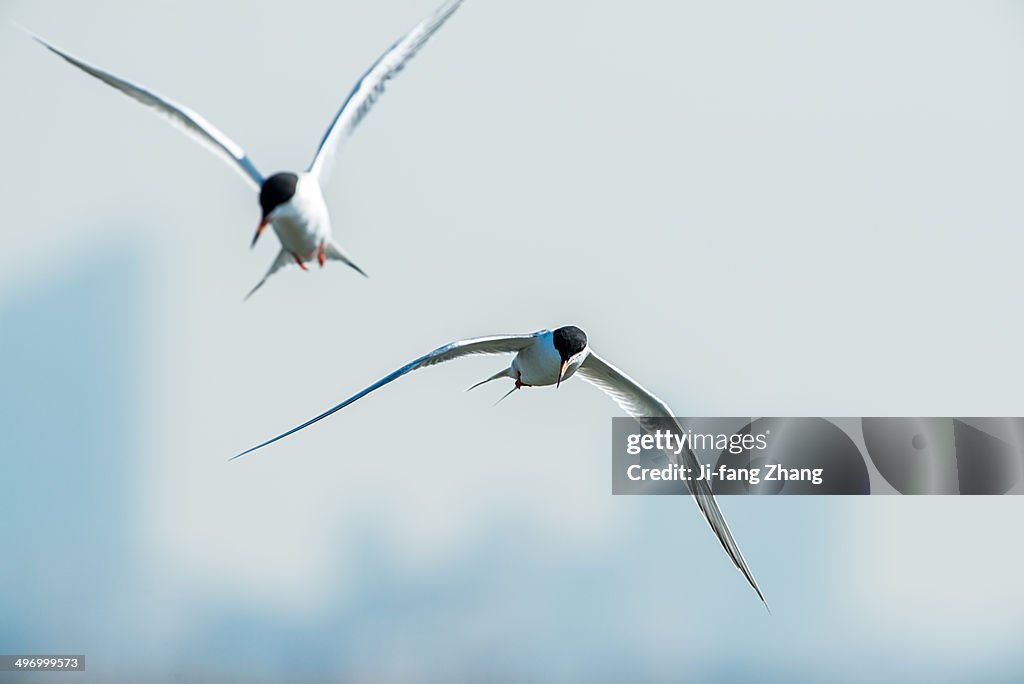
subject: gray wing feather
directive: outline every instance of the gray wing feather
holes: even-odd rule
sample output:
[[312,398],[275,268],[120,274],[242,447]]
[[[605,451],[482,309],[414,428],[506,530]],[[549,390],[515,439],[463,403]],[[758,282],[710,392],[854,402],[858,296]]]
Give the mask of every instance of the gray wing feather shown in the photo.
[[[602,390],[617,402],[620,407],[647,429],[654,429],[654,422],[644,422],[648,418],[673,419],[681,435],[683,430],[673,418],[673,414],[667,405],[624,373],[591,351],[575,374]],[[687,485],[694,500],[714,533],[731,559],[767,607],[767,603],[732,534],[707,481],[687,480]],[[669,458],[695,473],[700,471],[699,458],[687,447],[677,456],[671,452],[667,452]]]
[[52,52],[74,66],[149,107],[165,117],[170,123],[184,132],[206,148],[232,164],[251,185],[258,189],[263,184],[263,177],[243,149],[199,114],[182,105],[176,103],[155,93],[88,64],[64,52],[40,37],[30,33],[35,40]]
[[430,17],[420,23],[396,42],[376,60],[360,78],[333,119],[320,144],[308,171],[320,181],[321,185],[326,182],[334,155],[341,141],[348,138],[365,117],[384,91],[387,82],[401,72],[407,63],[460,6],[464,0],[451,0],[444,4]]
[[232,457],[233,460],[278,441],[331,415],[385,385],[415,370],[470,355],[511,353],[515,353],[532,343],[539,333],[526,335],[496,336],[477,338],[454,342],[441,347],[409,363],[323,413],[290,430]]

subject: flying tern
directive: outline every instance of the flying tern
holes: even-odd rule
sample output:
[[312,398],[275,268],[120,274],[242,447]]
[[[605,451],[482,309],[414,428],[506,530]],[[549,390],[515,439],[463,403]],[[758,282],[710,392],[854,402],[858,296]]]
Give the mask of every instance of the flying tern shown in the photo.
[[[667,405],[620,370],[599,356],[589,347],[586,334],[577,326],[566,326],[552,330],[543,330],[530,334],[483,337],[458,341],[443,346],[409,363],[321,414],[292,429],[234,456],[232,460],[272,444],[329,416],[376,390],[415,370],[471,355],[515,354],[510,365],[468,389],[473,389],[483,384],[503,378],[514,379],[514,385],[504,397],[524,387],[556,386],[575,375],[604,391],[625,411],[647,429],[654,429],[644,420],[672,421],[682,435],[683,431]],[[690,492],[701,512],[732,561],[767,607],[767,603],[730,530],[707,481],[690,479],[686,481]],[[700,472],[700,461],[688,446],[677,455],[670,450],[667,456],[692,473]]]
[[248,294],[246,299],[262,286],[269,277],[285,266],[294,263],[307,271],[306,264],[316,259],[321,268],[328,259],[344,262],[362,275],[366,275],[332,237],[330,219],[322,189],[327,180],[333,157],[341,143],[351,135],[384,91],[387,82],[398,74],[415,54],[461,5],[464,0],[450,0],[397,41],[375,61],[356,83],[324,135],[308,169],[303,172],[281,172],[264,177],[243,149],[198,113],[142,86],[130,82],[80,60],[29,31],[36,41],[71,64],[165,116],[174,125],[232,165],[253,188],[258,190],[262,215],[251,243],[253,247],[267,225],[271,225],[281,244],[280,251],[264,276]]

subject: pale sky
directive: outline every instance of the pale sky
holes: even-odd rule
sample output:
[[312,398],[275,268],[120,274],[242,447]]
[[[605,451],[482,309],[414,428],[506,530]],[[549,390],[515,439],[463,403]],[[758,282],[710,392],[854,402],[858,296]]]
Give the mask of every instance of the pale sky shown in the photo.
[[[413,374],[292,439],[229,465],[228,457],[321,411],[417,356],[456,338],[578,324],[595,348],[685,415],[1024,415],[1020,255],[1024,246],[1024,11],[1014,2],[549,3],[470,0],[401,74],[341,153],[326,194],[337,238],[371,278],[334,263],[306,274],[289,268],[242,305],[277,250],[272,237],[247,250],[260,213],[254,195],[226,165],[132,101],[50,55],[5,21],[0,26],[0,203],[7,213],[0,234],[0,358],[4,358],[0,481],[36,483],[0,501],[8,542],[21,550],[0,577],[0,651],[81,648],[100,673],[156,681],[221,671],[218,654],[260,652],[248,674],[406,681],[482,676],[552,679],[623,675],[676,680],[687,672],[722,678],[887,675],[909,672],[1000,678],[1020,669],[1021,552],[1014,543],[1024,502],[1016,498],[723,499],[722,508],[774,611],[769,618],[686,499],[610,496],[611,401],[583,382],[521,392],[492,409],[504,387],[464,388],[501,368],[506,359],[476,358]],[[170,6],[124,2],[0,2],[0,19],[14,19],[80,57],[193,107],[242,145],[264,173],[306,167],[328,122],[362,70],[394,39],[435,8],[433,0],[269,4],[180,2]],[[65,557],[38,544],[70,525],[88,540],[77,575]],[[75,597],[92,596],[69,621],[52,585]],[[60,490],[39,486],[63,472],[78,473]],[[958,655],[967,639],[981,664]]]

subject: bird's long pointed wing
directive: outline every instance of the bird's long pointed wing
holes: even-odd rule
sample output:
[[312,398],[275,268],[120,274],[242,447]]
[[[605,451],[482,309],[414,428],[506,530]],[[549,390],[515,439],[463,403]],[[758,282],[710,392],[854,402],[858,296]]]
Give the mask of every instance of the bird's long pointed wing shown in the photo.
[[84,62],[64,52],[39,36],[29,32],[34,39],[49,50],[74,66],[122,92],[167,118],[171,123],[208,149],[227,161],[240,172],[244,179],[258,189],[263,184],[263,177],[241,147],[197,113],[182,105],[176,103],[155,93]]
[[233,460],[278,441],[331,415],[385,385],[417,369],[442,363],[468,355],[515,353],[532,343],[541,332],[525,335],[497,336],[478,338],[454,342],[439,348],[409,363],[323,413],[290,430],[232,457]]
[[[645,418],[673,419],[672,412],[666,404],[645,389],[624,373],[591,351],[575,374],[599,388],[611,397],[631,416],[647,428],[644,422]],[[732,534],[707,481],[687,480],[688,487],[701,512],[728,555],[767,607],[765,599]],[[688,446],[678,457],[669,452],[670,459],[681,459],[683,467],[690,468],[692,473],[700,472],[699,460]],[[682,429],[675,420],[678,430],[682,435]]]
[[341,142],[349,137],[383,93],[387,82],[398,74],[418,51],[461,5],[464,0],[449,0],[431,16],[420,23],[396,42],[374,62],[360,78],[333,119],[324,136],[309,168],[309,173],[318,178],[321,185],[325,184],[336,152]]

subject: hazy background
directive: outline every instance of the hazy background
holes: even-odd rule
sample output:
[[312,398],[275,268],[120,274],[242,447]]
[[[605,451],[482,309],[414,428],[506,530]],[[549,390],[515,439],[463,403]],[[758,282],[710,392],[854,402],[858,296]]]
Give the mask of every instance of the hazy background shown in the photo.
[[[687,499],[610,496],[609,440],[615,404],[584,383],[520,393],[492,409],[504,386],[462,391],[506,362],[482,357],[415,374],[289,441],[231,464],[227,457],[305,419],[433,347],[461,337],[579,324],[596,348],[686,415],[1022,415],[1024,160],[1024,6],[1014,2],[568,2],[470,0],[395,82],[341,154],[327,194],[338,238],[371,277],[368,281],[343,266],[282,272],[245,305],[240,302],[278,249],[272,236],[246,249],[260,214],[253,194],[228,167],[132,101],[54,58],[5,21],[0,24],[0,254],[0,652],[85,652],[88,673],[32,677],[32,681],[263,681],[642,680],[1017,680],[1023,667],[1022,498],[725,498],[721,505],[774,610],[768,617]],[[327,123],[361,71],[396,37],[434,9],[434,0],[253,3],[4,2],[0,11],[74,53],[195,108],[244,146],[263,172],[305,168]]]

